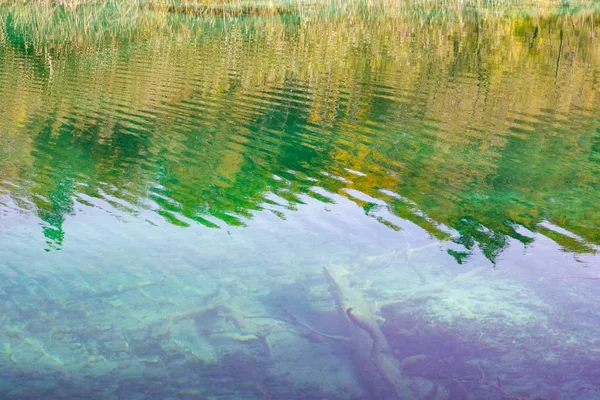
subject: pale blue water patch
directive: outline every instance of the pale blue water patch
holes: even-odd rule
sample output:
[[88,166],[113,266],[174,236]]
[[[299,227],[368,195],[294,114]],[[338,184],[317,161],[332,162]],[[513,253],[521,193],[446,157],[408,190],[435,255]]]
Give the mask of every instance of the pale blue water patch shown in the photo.
[[[367,396],[364,385],[355,378],[362,372],[349,345],[317,334],[305,326],[327,335],[348,335],[352,328],[336,313],[336,305],[322,271],[333,266],[348,273],[353,293],[377,309],[383,318],[381,325],[407,379],[420,380],[423,392],[432,391],[430,381],[447,393],[465,391],[496,394],[486,377],[502,376],[503,388],[526,392],[547,392],[560,380],[582,399],[579,387],[594,388],[597,314],[593,305],[596,280],[581,280],[592,275],[541,236],[528,248],[515,243],[493,269],[483,255],[475,256],[468,266],[457,265],[442,244],[414,224],[404,223],[398,233],[366,216],[360,206],[335,195],[336,204],[326,206],[311,198],[283,221],[268,212],[258,213],[247,227],[215,230],[192,227],[184,230],[161,223],[152,212],[143,211],[136,217],[107,217],[100,208],[80,207],[76,215],[65,219],[64,228],[74,238],[59,252],[45,253],[34,217],[8,214],[2,229],[2,273],[5,391],[14,398],[44,392],[76,396],[102,382],[101,396],[135,396],[142,387],[152,387],[162,396],[197,390],[198,394],[213,391],[218,398],[263,398],[262,390],[315,390],[347,396]],[[65,374],[87,389],[60,381]],[[578,375],[565,374],[575,368]]]

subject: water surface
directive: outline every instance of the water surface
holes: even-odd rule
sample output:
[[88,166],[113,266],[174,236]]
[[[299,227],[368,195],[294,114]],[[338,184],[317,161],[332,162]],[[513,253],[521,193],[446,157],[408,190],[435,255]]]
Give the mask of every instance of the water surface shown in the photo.
[[447,8],[325,9],[229,18],[113,8],[37,11],[24,5],[0,5],[0,394],[1,398],[246,399],[597,399],[600,395],[600,313],[596,301],[600,285],[600,20],[594,7]]

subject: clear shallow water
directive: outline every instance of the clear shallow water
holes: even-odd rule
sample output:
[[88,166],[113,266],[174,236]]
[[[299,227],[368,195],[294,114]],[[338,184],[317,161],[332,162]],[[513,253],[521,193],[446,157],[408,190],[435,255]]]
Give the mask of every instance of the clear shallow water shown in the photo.
[[600,397],[600,312],[597,307],[600,231],[600,135],[598,18],[588,10],[388,10],[387,17],[375,14],[291,15],[224,20],[140,12],[120,23],[113,10],[103,10],[84,28],[69,13],[33,24],[31,8],[1,7],[0,64],[0,391],[2,398],[64,398],[431,399],[594,399]]

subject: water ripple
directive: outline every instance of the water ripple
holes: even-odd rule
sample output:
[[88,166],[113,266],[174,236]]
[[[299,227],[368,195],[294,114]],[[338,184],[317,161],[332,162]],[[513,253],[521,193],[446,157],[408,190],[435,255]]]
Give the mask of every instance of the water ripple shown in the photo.
[[[413,21],[373,20],[362,26],[331,21],[290,27],[278,20],[267,22],[253,21],[269,27],[253,30],[250,25],[232,23],[223,29],[209,29],[193,38],[177,40],[158,32],[138,41],[116,35],[112,43],[89,43],[94,52],[69,51],[59,54],[27,49],[5,31],[0,46],[0,149],[1,193],[14,199],[12,206],[36,213],[43,223],[60,232],[65,218],[83,207],[94,207],[121,217],[153,210],[173,225],[188,226],[198,223],[212,228],[248,224],[254,214],[267,209],[282,218],[305,202],[306,195],[331,205],[341,195],[364,209],[366,214],[396,230],[407,219],[435,236],[464,245],[466,254],[478,245],[493,262],[508,243],[503,237],[528,242],[512,226],[545,233],[567,250],[592,253],[599,243],[596,199],[600,185],[597,169],[599,133],[597,77],[600,63],[593,25],[564,23],[561,46],[550,30],[542,30],[544,45],[515,35],[500,38],[489,31],[479,32],[481,21],[465,19],[459,27],[446,20],[432,21],[426,30]],[[515,33],[510,21],[498,19],[494,24]],[[557,68],[557,51],[564,54]]]

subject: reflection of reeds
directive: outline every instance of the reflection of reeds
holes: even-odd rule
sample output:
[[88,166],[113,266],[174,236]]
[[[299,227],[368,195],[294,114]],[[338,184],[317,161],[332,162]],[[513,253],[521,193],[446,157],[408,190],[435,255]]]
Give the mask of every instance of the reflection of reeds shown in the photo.
[[[498,15],[517,14],[535,17],[550,12],[572,12],[592,14],[600,6],[594,2],[575,2],[566,8],[561,0],[523,0],[517,1],[497,0],[493,1],[473,0],[424,0],[415,2],[406,0],[292,0],[247,1],[243,0],[194,0],[190,1],[168,0],[40,0],[21,3],[0,0],[3,18],[10,14],[10,24],[34,46],[63,43],[89,43],[109,37],[133,35],[147,36],[159,29],[179,32],[187,30],[198,22],[191,17],[213,18],[215,24],[222,16],[241,21],[247,15],[271,15],[292,14],[308,20],[324,15],[337,16],[344,20],[361,21],[379,17],[408,19],[424,23],[432,21],[449,21],[462,23],[466,14],[476,10],[480,19],[495,19]],[[180,19],[187,17],[186,22]]]
[[[592,221],[559,205],[580,203],[583,210],[591,210],[588,192],[550,204],[543,198],[544,190],[531,193],[527,168],[514,171],[520,180],[512,189],[525,196],[533,211],[521,203],[511,204],[486,183],[502,165],[504,150],[512,137],[536,136],[528,144],[564,146],[563,155],[581,163],[579,179],[586,182],[595,180],[586,164],[592,142],[586,130],[558,137],[531,127],[543,110],[555,110],[565,116],[571,108],[590,109],[597,105],[597,83],[590,77],[600,64],[595,28],[600,21],[589,9],[561,17],[549,2],[550,10],[531,9],[527,15],[507,17],[500,5],[479,10],[451,5],[446,13],[430,14],[423,7],[430,3],[393,3],[394,12],[376,14],[387,2],[362,2],[369,12],[308,6],[294,18],[282,16],[219,18],[160,12],[133,6],[121,9],[117,0],[99,7],[15,4],[0,7],[0,39],[5,43],[3,65],[11,76],[18,77],[16,85],[3,91],[0,130],[22,151],[3,172],[7,176],[36,175],[35,162],[44,163],[40,156],[55,151],[50,140],[31,138],[31,132],[44,131],[43,121],[30,119],[41,109],[56,120],[48,139],[58,135],[62,126],[75,130],[74,141],[85,140],[81,132],[97,131],[91,154],[105,154],[101,157],[88,156],[90,188],[103,181],[118,189],[128,182],[128,191],[111,194],[135,205],[161,172],[147,166],[157,162],[156,155],[168,149],[166,164],[180,185],[155,194],[163,216],[176,224],[178,215],[210,225],[196,212],[208,202],[211,215],[231,223],[240,222],[229,214],[245,215],[263,206],[265,189],[278,187],[271,177],[291,167],[280,163],[289,138],[273,137],[267,160],[264,153],[251,154],[251,149],[266,145],[242,127],[261,121],[269,126],[268,112],[302,111],[312,126],[336,129],[336,136],[320,150],[349,169],[370,171],[366,177],[344,176],[343,168],[326,172],[354,181],[354,189],[381,199],[380,188],[396,190],[415,202],[409,206],[388,198],[392,212],[441,237],[433,221],[471,231],[486,241],[477,224],[515,236],[513,229],[497,219],[497,211],[535,231],[541,215],[591,241],[599,241]],[[120,136],[115,120],[102,116],[103,98],[124,105],[134,114],[152,115],[159,137],[145,131],[136,152],[125,156],[111,142]],[[210,149],[197,155],[204,163],[181,168],[174,151],[195,146],[185,132],[201,124],[220,126]],[[436,130],[428,141],[385,135],[370,119],[380,112],[390,117],[384,132],[420,130],[424,119],[435,118]],[[555,178],[534,184],[553,191],[569,171],[543,157],[554,153],[530,146],[540,172],[550,168]],[[299,193],[311,193],[305,183],[295,179],[280,195],[295,203]],[[202,121],[192,120],[197,109],[185,109],[201,97],[211,106]],[[433,154],[426,160],[416,160],[400,150],[408,143]],[[133,178],[115,168],[123,159],[145,168]],[[467,203],[482,220],[460,222],[460,202]],[[309,167],[296,173],[312,178],[331,166],[304,161]],[[269,166],[260,175],[244,170],[250,156]],[[321,185],[332,193],[345,187],[340,181],[323,179]],[[398,191],[398,179],[385,170],[406,171],[404,186]],[[285,88],[297,91],[294,103],[287,103],[280,95]],[[42,81],[52,90],[26,90],[30,81]],[[218,202],[209,194],[215,185],[228,193]],[[479,199],[469,191],[476,180],[485,193]],[[48,198],[50,186],[32,188],[40,198]],[[66,213],[36,200],[50,215]],[[506,122],[519,119],[520,133],[509,130]],[[176,130],[170,109],[184,116]],[[426,220],[418,215],[421,204],[428,204]],[[454,190],[428,198],[441,187]],[[523,166],[532,165],[526,153],[520,162]],[[134,120],[125,127],[139,129]],[[73,91],[75,86],[85,87],[85,92]],[[231,136],[231,126],[235,126],[235,144]],[[240,182],[254,188],[250,194]],[[223,126],[224,115],[233,123]],[[448,82],[453,86],[439,87],[439,82]],[[564,32],[561,46],[557,32]],[[35,144],[37,157],[31,155]]]

